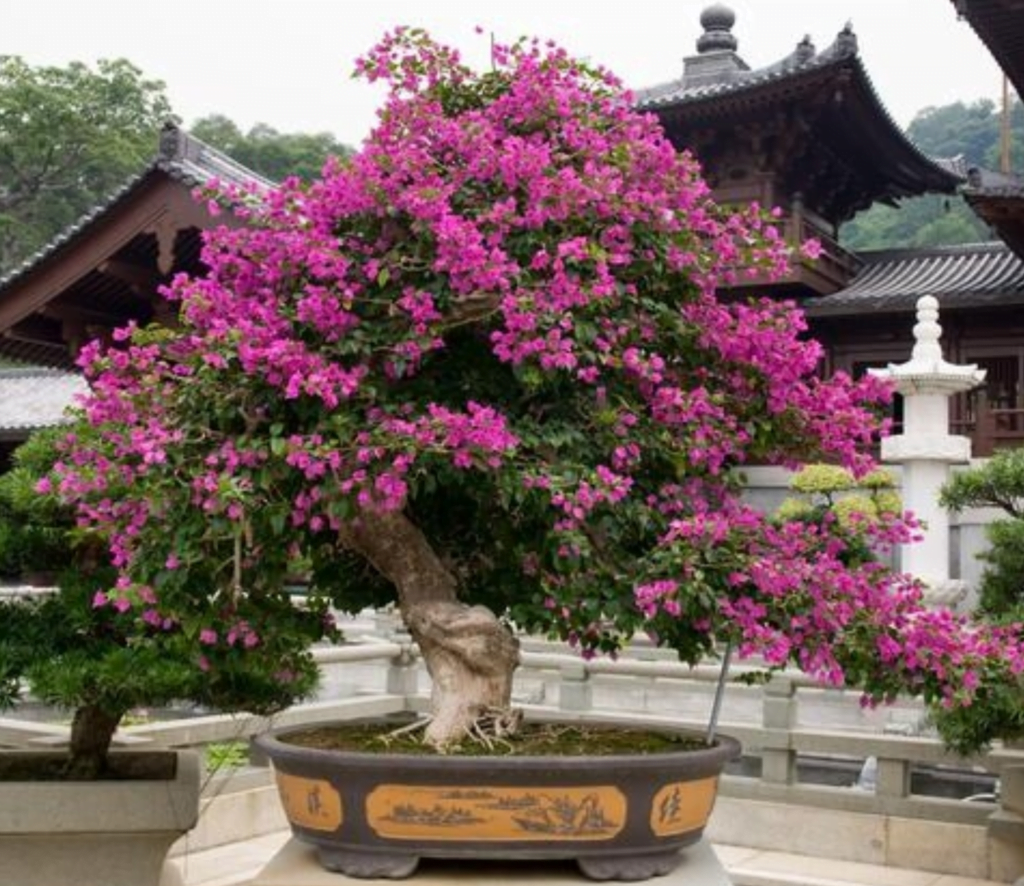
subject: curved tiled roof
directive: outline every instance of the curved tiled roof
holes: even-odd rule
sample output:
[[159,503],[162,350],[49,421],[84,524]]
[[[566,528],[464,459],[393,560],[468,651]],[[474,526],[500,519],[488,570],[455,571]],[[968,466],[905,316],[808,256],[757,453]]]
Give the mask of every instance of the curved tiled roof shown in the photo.
[[676,111],[683,113],[713,113],[735,102],[755,102],[762,95],[774,95],[778,89],[791,92],[835,75],[844,79],[851,76],[863,86],[862,91],[871,116],[881,122],[876,128],[885,133],[890,143],[899,148],[933,189],[951,192],[967,178],[967,168],[962,158],[934,158],[927,155],[908,139],[882,103],[860,58],[857,37],[848,23],[830,46],[818,53],[808,36],[789,55],[775,63],[759,69],[751,69],[734,53],[720,53],[708,63],[700,55],[689,60],[704,64],[681,78],[649,88],[636,90],[634,94],[638,109],[660,114]]
[[968,173],[965,194],[969,199],[971,195],[990,195],[1004,197],[1024,197],[1024,179],[1010,173],[1004,173],[979,167],[972,167]]
[[857,43],[856,38],[848,26],[830,47],[817,54],[808,37],[804,39],[790,55],[771,65],[758,69],[749,69],[741,61],[742,69],[723,69],[712,81],[702,78],[693,84],[687,76],[666,83],[635,91],[636,106],[642,110],[654,111],[671,106],[708,100],[760,88],[773,83],[783,81],[795,75],[821,69],[857,56]]
[[155,176],[163,174],[188,187],[196,187],[215,179],[223,183],[240,187],[264,190],[274,187],[274,183],[170,123],[165,125],[161,133],[159,153],[148,165],[127,180],[104,200],[93,207],[38,250],[0,279],[0,296],[6,287],[73,241],[98,218],[112,210],[141,188]]
[[927,294],[939,298],[944,310],[973,307],[992,307],[1024,303],[1024,261],[1003,243],[983,243],[926,249],[889,250],[860,253],[864,266],[848,287],[828,296],[806,300],[803,308],[809,317],[834,317],[878,313],[913,311],[918,298]]
[[0,436],[21,436],[31,431],[60,424],[64,419],[64,411],[74,403],[77,395],[86,393],[88,389],[85,380],[81,375],[49,369],[20,368],[16,369],[0,369]]
[[994,58],[1009,78],[1019,95],[1024,95],[1024,0],[952,0],[958,14],[967,21],[985,44]]

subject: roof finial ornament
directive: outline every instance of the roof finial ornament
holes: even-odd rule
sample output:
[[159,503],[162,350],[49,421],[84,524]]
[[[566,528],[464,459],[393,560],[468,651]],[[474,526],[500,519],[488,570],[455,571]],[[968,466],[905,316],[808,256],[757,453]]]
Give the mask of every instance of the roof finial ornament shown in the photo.
[[158,153],[161,160],[170,161],[180,159],[183,136],[179,127],[174,120],[166,120],[163,125],[160,132]]
[[814,58],[816,50],[809,33],[799,42],[796,48],[795,58],[798,64],[802,64]]
[[852,22],[848,20],[842,31],[838,34],[835,45],[838,54],[843,55],[856,55],[858,51],[858,40],[856,35],[853,30]]
[[738,42],[731,32],[736,16],[732,9],[721,3],[716,3],[703,10],[700,17],[700,22],[704,30],[696,45],[699,54],[722,50],[735,52],[738,47]]

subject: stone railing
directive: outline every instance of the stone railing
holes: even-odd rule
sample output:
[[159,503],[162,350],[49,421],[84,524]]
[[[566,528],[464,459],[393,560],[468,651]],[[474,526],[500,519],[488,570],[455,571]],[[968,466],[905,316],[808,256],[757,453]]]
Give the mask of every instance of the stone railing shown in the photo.
[[[999,748],[969,761],[950,756],[936,739],[923,733],[923,711],[914,703],[873,711],[860,708],[855,693],[822,689],[801,675],[786,673],[759,687],[728,683],[719,730],[740,739],[744,747],[744,760],[724,777],[709,836],[724,843],[931,870],[1009,882],[1024,874],[1024,750]],[[639,644],[624,658],[585,661],[552,644],[524,639],[523,661],[516,683],[516,703],[535,719],[606,721],[705,730],[720,670],[715,664],[690,668],[671,660],[664,652]],[[399,631],[379,636],[373,624],[357,642],[316,651],[325,675],[322,699],[292,708],[271,719],[213,714],[126,727],[117,738],[122,745],[196,746],[246,739],[271,727],[379,716],[427,709],[429,684],[413,644]],[[18,720],[0,717],[0,746],[48,746],[66,741],[66,726]],[[250,771],[239,784],[252,789],[254,776]],[[274,800],[264,781],[267,803]],[[266,818],[279,828],[280,818]]]

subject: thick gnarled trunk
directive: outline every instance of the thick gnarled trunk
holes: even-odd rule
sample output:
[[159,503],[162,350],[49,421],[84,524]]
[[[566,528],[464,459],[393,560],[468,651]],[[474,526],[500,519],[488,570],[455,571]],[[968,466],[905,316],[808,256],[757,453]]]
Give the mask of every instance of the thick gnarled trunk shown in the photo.
[[508,628],[488,609],[458,602],[455,580],[430,545],[423,533],[402,513],[365,514],[341,531],[341,541],[362,556],[395,585],[404,621],[422,653],[433,684],[430,722],[424,740],[441,751],[470,735],[482,714],[510,708],[513,673],[519,662],[518,642]]
[[513,673],[519,661],[518,642],[507,628],[487,608],[456,603],[437,602],[416,604],[405,613],[406,624],[419,646],[432,680],[431,719],[425,733],[425,741],[440,749],[457,742],[469,734],[481,715],[494,710],[505,711],[510,708]]

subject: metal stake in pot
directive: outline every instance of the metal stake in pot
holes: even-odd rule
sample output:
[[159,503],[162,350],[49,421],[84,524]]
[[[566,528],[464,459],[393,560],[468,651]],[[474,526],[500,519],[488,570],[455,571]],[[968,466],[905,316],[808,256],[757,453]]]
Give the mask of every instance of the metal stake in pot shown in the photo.
[[707,743],[710,745],[714,743],[723,699],[726,681],[731,662],[732,648],[732,640],[726,642],[726,644],[722,659],[722,664],[716,688],[707,734]]

